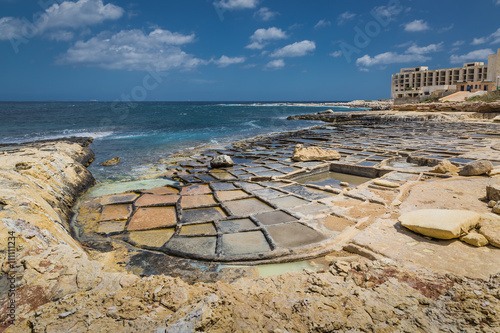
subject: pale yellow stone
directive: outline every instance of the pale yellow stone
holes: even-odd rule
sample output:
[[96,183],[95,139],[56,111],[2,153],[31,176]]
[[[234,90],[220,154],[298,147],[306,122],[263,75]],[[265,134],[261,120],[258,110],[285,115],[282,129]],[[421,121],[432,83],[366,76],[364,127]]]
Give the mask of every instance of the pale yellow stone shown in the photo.
[[397,188],[401,186],[397,183],[391,182],[383,179],[379,179],[374,181],[374,184],[380,186],[392,188]]
[[470,233],[460,238],[460,240],[470,245],[472,245],[478,247],[482,247],[488,245],[488,241],[485,236],[484,236],[480,234],[475,231],[471,231]]

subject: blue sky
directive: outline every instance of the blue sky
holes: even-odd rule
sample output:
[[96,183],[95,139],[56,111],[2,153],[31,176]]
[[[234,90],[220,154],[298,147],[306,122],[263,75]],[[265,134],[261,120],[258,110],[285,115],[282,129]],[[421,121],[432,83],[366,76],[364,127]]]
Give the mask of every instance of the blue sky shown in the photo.
[[322,101],[390,98],[390,76],[402,67],[426,65],[432,69],[455,67],[469,61],[487,61],[487,55],[500,48],[500,0],[463,1],[459,0],[389,0],[381,1],[365,0],[345,1],[323,0],[300,1],[292,0],[70,0],[0,0],[0,101],[84,101],[88,100],[111,101],[299,101]]

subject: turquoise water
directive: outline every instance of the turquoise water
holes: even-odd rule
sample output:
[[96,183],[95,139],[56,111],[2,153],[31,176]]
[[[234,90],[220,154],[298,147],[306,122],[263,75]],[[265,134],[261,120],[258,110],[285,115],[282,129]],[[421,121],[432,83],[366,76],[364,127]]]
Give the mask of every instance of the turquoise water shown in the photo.
[[[81,102],[45,102],[11,103],[0,103],[0,143],[26,142],[35,140],[59,138],[69,136],[92,136],[95,140],[91,147],[96,154],[96,160],[90,169],[99,181],[122,179],[124,175],[139,175],[163,158],[174,152],[206,144],[223,145],[233,141],[270,133],[294,130],[309,127],[318,123],[307,121],[289,121],[285,118],[292,115],[322,111],[331,107],[313,107],[277,105],[210,103],[178,103],[166,102],[124,103]],[[101,167],[100,163],[116,156],[120,157],[122,162],[114,167]],[[346,111],[340,107],[333,110]]]

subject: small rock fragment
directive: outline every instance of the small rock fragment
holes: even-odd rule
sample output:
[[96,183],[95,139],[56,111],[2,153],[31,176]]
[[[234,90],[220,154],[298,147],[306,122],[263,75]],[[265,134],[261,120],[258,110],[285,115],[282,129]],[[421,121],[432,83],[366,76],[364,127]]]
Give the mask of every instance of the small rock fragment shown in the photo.
[[497,214],[500,214],[500,202],[499,203],[495,203],[497,204],[493,207],[493,212]]
[[500,184],[491,184],[486,187],[487,198],[488,200],[497,201],[497,202],[500,201]]
[[493,169],[493,165],[490,161],[486,160],[477,160],[479,161],[474,161],[469,163],[463,167],[463,168],[459,173],[460,176],[477,176],[482,175],[487,173]]
[[455,175],[458,175],[459,169],[458,167],[457,167],[447,160],[444,160],[433,169],[429,171],[432,173],[445,174]]
[[500,248],[500,217],[493,214],[489,213],[487,214],[483,214],[479,223],[479,233],[486,237],[490,244],[493,246]]
[[221,168],[234,166],[234,163],[230,156],[226,155],[220,155],[215,157],[214,157],[212,161],[210,162],[210,166],[213,168]]
[[103,166],[112,166],[117,164],[120,163],[120,158],[118,157],[116,157],[111,159],[107,161],[106,161],[101,164]]
[[347,182],[342,182],[341,181],[340,186],[345,187],[349,187],[349,183]]
[[492,208],[496,206],[497,202],[498,201],[491,200],[490,202],[489,200],[488,207],[491,208]]
[[378,179],[380,180],[375,180],[374,183],[376,185],[391,188],[396,188],[400,187],[400,185],[396,183],[388,181],[383,179]]
[[328,149],[324,149],[320,147],[316,147],[314,146],[305,148],[302,144],[297,144],[293,153],[293,158],[292,156],[293,161],[299,162],[310,161],[322,161],[338,160],[342,157],[337,151]]
[[478,233],[474,230],[475,231],[472,231],[466,235],[461,237],[460,240],[470,245],[477,246],[475,247],[480,247],[488,245],[488,241],[484,235]]

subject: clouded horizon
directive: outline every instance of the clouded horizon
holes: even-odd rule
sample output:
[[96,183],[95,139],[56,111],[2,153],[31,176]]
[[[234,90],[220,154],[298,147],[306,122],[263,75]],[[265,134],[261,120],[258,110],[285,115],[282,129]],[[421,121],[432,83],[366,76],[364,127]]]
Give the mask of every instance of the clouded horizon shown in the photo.
[[419,1],[403,0],[342,2],[338,1],[231,0],[151,1],[146,2],[94,0],[42,0],[38,1],[0,0],[0,69],[0,101],[84,101],[89,100],[112,101],[323,101],[390,98],[390,76],[401,68],[425,65],[431,69],[457,67],[468,61],[487,61],[487,56],[500,48],[500,0],[486,0],[471,4],[465,1]]

